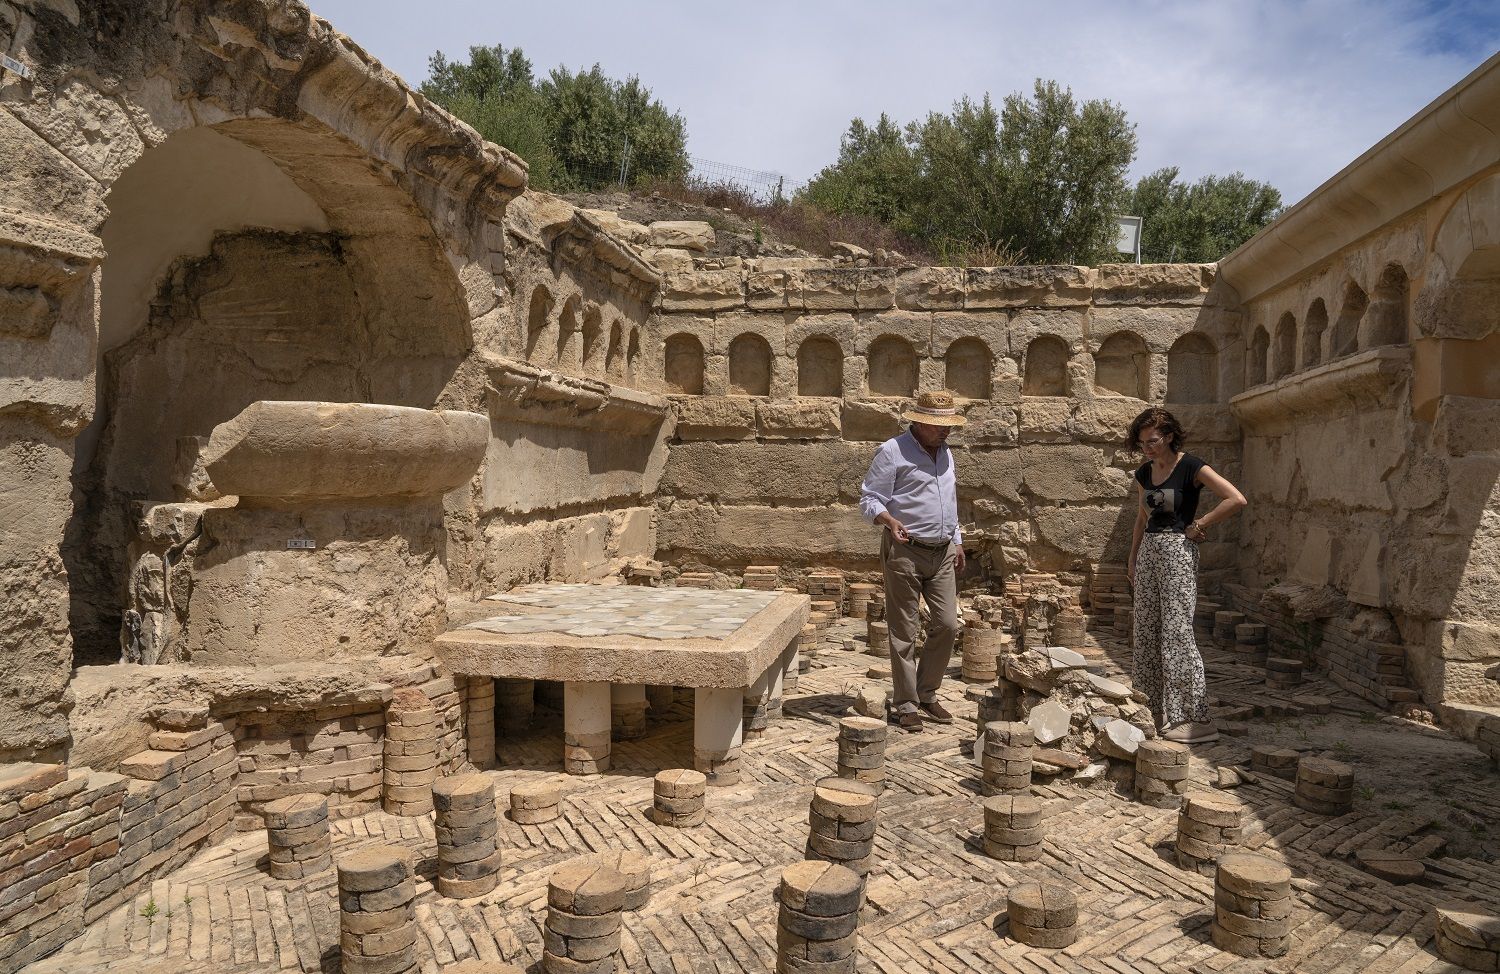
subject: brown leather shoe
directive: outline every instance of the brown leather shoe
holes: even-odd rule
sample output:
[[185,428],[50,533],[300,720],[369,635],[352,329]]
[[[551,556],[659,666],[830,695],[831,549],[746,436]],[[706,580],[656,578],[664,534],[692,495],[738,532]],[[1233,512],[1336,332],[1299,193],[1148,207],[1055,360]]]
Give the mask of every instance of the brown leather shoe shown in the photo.
[[934,701],[930,703],[919,703],[918,707],[922,719],[939,724],[952,724],[954,720],[953,715],[944,708],[938,702]]
[[901,729],[910,733],[920,733],[923,729],[923,716],[917,712],[910,712],[892,711],[889,718],[891,722]]

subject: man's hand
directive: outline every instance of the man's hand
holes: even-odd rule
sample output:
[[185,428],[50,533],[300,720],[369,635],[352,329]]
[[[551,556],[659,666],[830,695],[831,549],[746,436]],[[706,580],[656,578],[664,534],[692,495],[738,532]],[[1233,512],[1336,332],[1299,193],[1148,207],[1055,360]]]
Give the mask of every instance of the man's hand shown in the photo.
[[955,574],[961,574],[964,570],[966,563],[966,558],[964,550],[961,545],[956,547],[954,562],[955,570]]
[[888,513],[882,513],[876,520],[886,528],[897,542],[905,544],[909,541],[909,534],[903,525]]

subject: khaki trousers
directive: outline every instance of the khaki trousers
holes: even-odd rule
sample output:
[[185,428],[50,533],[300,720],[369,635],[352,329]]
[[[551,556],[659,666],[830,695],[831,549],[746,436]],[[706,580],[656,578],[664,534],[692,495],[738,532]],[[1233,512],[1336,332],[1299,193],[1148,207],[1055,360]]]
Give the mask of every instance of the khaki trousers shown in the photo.
[[[950,544],[946,549],[932,550],[895,542],[888,531],[883,531],[881,555],[886,599],[885,609],[894,689],[893,710],[911,712],[916,710],[918,702],[933,703],[950,660],[958,629],[954,547]],[[918,597],[925,598],[930,614],[926,641],[918,662],[914,646],[919,620]]]

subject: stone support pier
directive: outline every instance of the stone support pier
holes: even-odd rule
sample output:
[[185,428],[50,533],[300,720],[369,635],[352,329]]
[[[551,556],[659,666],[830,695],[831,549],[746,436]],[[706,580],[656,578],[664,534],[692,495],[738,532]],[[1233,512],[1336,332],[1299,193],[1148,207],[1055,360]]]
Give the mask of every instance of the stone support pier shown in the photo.
[[485,770],[493,768],[495,764],[495,681],[487,677],[469,677],[466,684],[465,730],[469,761],[476,769]]
[[770,719],[769,711],[771,696],[771,672],[768,668],[758,676],[752,685],[745,690],[743,696],[743,740],[754,740],[764,734]]
[[674,700],[674,687],[667,685],[647,685],[645,689],[649,709],[654,719],[661,719],[672,707]]
[[611,722],[613,737],[618,740],[628,740],[638,738],[644,734],[646,729],[646,713],[648,702],[646,687],[642,684],[612,684],[610,689],[611,705]]
[[611,684],[603,682],[567,682],[564,688],[564,768],[567,773],[581,775],[596,774],[608,771],[611,765]]
[[695,689],[694,767],[705,774],[709,785],[731,785],[740,780],[740,756],[744,735],[743,713],[746,689],[700,687]]

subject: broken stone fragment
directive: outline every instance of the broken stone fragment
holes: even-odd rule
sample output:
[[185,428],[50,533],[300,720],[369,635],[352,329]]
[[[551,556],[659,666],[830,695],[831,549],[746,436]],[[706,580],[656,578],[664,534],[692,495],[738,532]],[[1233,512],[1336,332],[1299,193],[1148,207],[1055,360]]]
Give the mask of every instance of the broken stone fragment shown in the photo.
[[1031,649],[1005,657],[1004,672],[1006,679],[1045,696],[1053,689],[1055,672],[1049,658]]
[[871,684],[861,688],[855,698],[854,708],[857,713],[863,716],[879,719],[886,719],[886,709],[890,696],[890,691],[883,686]]
[[705,252],[714,245],[716,238],[715,231],[710,224],[700,221],[656,221],[649,225],[650,235],[648,243],[653,247],[670,247]]
[[1146,739],[1144,731],[1140,728],[1123,720],[1111,719],[1105,722],[1096,740],[1097,749],[1107,756],[1123,759],[1133,759],[1141,742]]
[[1068,734],[1073,715],[1070,709],[1056,700],[1048,700],[1030,710],[1027,723],[1031,726],[1036,742],[1044,745],[1060,740]]
[[1128,701],[1130,697],[1130,688],[1124,684],[1090,673],[1088,679],[1093,689],[1101,695],[1112,700],[1121,701]]
[[1067,669],[1085,667],[1087,663],[1087,659],[1079,653],[1066,647],[1053,646],[1044,647],[1041,651],[1050,661],[1054,669]]

